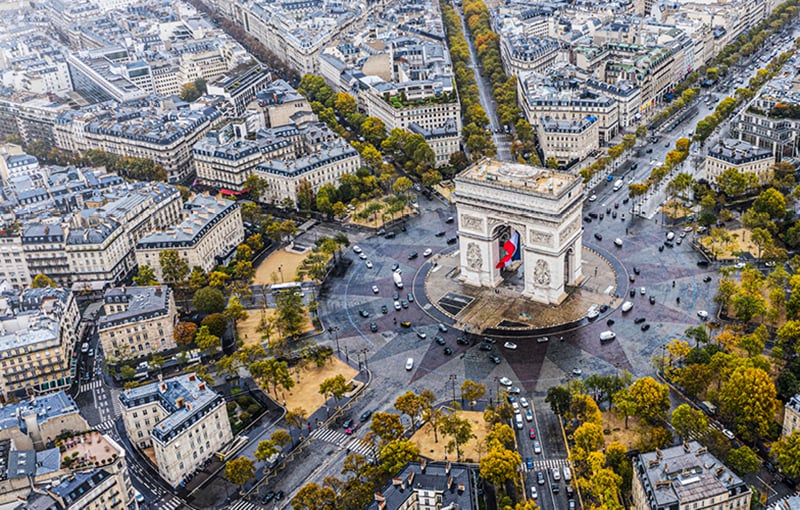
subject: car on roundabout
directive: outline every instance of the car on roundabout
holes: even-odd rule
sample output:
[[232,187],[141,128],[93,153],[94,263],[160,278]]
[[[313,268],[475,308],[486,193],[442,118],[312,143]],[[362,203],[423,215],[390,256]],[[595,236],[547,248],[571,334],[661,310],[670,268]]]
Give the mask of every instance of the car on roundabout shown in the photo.
[[506,342],[503,344],[504,348],[511,350],[516,350],[518,345],[512,342]]
[[505,377],[501,377],[498,382],[502,385],[505,386],[512,386],[513,382],[508,378],[504,376]]

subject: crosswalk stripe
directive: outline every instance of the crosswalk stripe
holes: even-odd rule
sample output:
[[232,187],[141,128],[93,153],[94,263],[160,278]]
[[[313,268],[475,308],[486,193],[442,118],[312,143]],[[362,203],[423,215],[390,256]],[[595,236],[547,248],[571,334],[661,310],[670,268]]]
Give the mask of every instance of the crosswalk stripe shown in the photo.
[[90,382],[81,384],[80,387],[80,391],[81,393],[86,392],[88,392],[101,386],[101,381],[98,379],[96,379]]
[[[568,459],[542,459],[540,460],[535,460],[533,463],[533,471],[543,470],[556,468],[560,468],[564,466],[568,466]],[[524,462],[522,466],[525,466]]]
[[374,449],[370,444],[339,431],[335,431],[324,427],[312,430],[311,436],[317,439],[343,447],[367,457],[374,457],[375,453]]
[[260,507],[253,504],[245,500],[238,500],[229,508],[232,510],[256,510],[260,508]]

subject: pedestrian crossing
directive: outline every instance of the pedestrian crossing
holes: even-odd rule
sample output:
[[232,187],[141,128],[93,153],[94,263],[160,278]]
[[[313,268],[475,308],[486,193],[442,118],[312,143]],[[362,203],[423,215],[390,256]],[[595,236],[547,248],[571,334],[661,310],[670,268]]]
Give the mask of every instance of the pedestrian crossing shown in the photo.
[[83,383],[80,386],[80,393],[88,392],[94,389],[98,388],[102,385],[102,381],[100,379],[96,379],[89,382]]
[[158,504],[157,508],[164,510],[177,510],[182,507],[183,501],[175,497],[171,497],[168,501],[162,501]]
[[555,468],[561,468],[569,465],[568,459],[543,459],[539,460],[535,460],[533,463],[533,470],[528,470],[526,465],[523,461],[522,467],[525,472],[532,471],[549,470]]
[[260,510],[262,507],[245,500],[237,500],[228,508],[231,510]]
[[366,457],[375,457],[377,452],[374,447],[365,441],[349,436],[342,432],[332,430],[325,427],[315,429],[311,433],[311,437],[330,443],[357,453]]
[[94,428],[102,432],[106,433],[111,432],[114,428],[115,419],[108,419],[94,426]]

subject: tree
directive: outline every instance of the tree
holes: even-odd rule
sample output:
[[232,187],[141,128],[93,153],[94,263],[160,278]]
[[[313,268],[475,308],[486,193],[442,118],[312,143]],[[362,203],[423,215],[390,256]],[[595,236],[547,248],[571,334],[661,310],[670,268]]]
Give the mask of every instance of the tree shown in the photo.
[[485,479],[497,487],[499,487],[506,482],[514,479],[517,475],[517,468],[522,464],[522,459],[519,453],[505,448],[493,448],[480,460],[479,467],[480,476]]
[[227,462],[225,468],[225,476],[230,482],[242,487],[255,478],[255,466],[252,460],[246,457],[240,457]]
[[382,142],[386,139],[387,134],[385,124],[379,118],[370,116],[365,119],[361,126],[361,135],[364,139],[375,147],[381,147]]
[[287,424],[293,426],[299,430],[301,430],[307,421],[307,412],[302,408],[297,407],[291,410],[287,410],[284,418]]
[[324,487],[312,482],[310,482],[302,487],[291,500],[291,507],[296,510],[324,510],[336,508],[337,493],[330,487]]
[[336,376],[325,379],[319,386],[319,393],[325,396],[330,395],[334,398],[337,403],[343,396],[347,392],[348,388],[347,382],[342,374],[337,374]]
[[159,254],[159,261],[161,268],[163,282],[172,283],[183,281],[189,273],[189,268],[187,263],[176,250],[162,250]]
[[572,398],[572,395],[568,389],[562,386],[549,387],[546,395],[545,402],[549,403],[553,413],[559,416],[563,416],[566,411],[569,410]]
[[722,414],[731,420],[738,435],[746,441],[753,441],[768,435],[770,426],[778,406],[775,387],[768,373],[761,369],[741,366],[734,371],[721,387],[719,394],[720,410]]
[[458,414],[454,413],[444,417],[442,425],[442,434],[451,438],[446,446],[446,450],[449,454],[455,449],[457,456],[457,460],[461,461],[461,446],[467,443],[470,439],[475,437],[472,431],[472,426],[470,421],[465,418],[461,418]]
[[732,449],[728,454],[726,464],[738,474],[742,476],[755,473],[760,469],[761,461],[754,451],[747,446],[743,446],[736,449]]
[[187,102],[192,102],[199,98],[202,95],[194,82],[189,82],[182,85],[181,90],[179,95],[181,99]]
[[469,401],[471,408],[474,404],[474,401],[478,400],[484,396],[486,392],[486,386],[482,383],[480,383],[467,379],[461,384],[461,395],[462,399]]
[[684,440],[688,440],[694,437],[698,437],[708,429],[708,419],[703,412],[693,409],[687,404],[681,404],[673,410],[671,420],[673,427],[678,435]]
[[194,341],[198,328],[196,324],[191,322],[180,322],[175,326],[173,334],[175,340],[178,345],[187,345]]
[[195,337],[195,343],[202,351],[209,353],[213,352],[220,348],[221,344],[220,337],[212,334],[209,330],[208,326],[201,326]]
[[263,440],[258,443],[256,451],[254,453],[254,457],[258,460],[263,462],[271,457],[276,454],[280,452],[280,448],[277,447],[276,443],[271,440]]
[[400,415],[394,413],[376,412],[372,418],[370,428],[381,441],[382,444],[401,438],[404,430],[404,428],[400,420]]
[[513,429],[508,425],[504,423],[495,423],[490,430],[486,437],[486,444],[491,449],[494,442],[496,442],[503,447],[510,449],[514,447],[515,441],[515,434]]
[[417,460],[420,454],[419,449],[415,443],[405,438],[398,438],[390,441],[383,445],[379,450],[379,458],[383,472],[391,476],[398,472],[410,462]]
[[800,477],[800,430],[794,430],[789,436],[785,436],[772,444],[771,452],[775,457],[783,473],[792,478]]
[[204,313],[218,313],[223,311],[225,307],[225,298],[223,293],[218,289],[209,286],[200,289],[196,291],[192,299],[192,304],[195,309]]
[[559,165],[559,164],[558,160],[554,157],[547,157],[545,162],[545,166],[548,168],[553,169],[558,169]]
[[591,452],[598,451],[602,449],[605,443],[604,439],[602,426],[595,423],[588,422],[580,425],[575,431],[573,435],[575,443],[574,452],[577,459],[586,459]]
[[275,296],[277,311],[277,318],[284,335],[288,337],[294,337],[298,335],[302,332],[302,327],[305,317],[302,301],[302,298],[298,292],[290,291],[282,291]]
[[409,416],[412,421],[412,427],[416,428],[416,418],[420,413],[423,407],[423,403],[420,396],[409,390],[395,400],[394,407],[401,412]]
[[247,244],[242,244],[237,247],[235,258],[236,261],[248,261],[252,259],[253,251]]
[[[140,265],[138,268],[137,275],[133,277],[133,282],[138,286],[150,286],[156,284],[157,282],[154,271],[150,266],[146,265]],[[38,288],[35,286],[37,285],[36,278],[44,275],[37,275],[32,284],[34,288]]]
[[628,430],[628,418],[636,413],[637,407],[637,403],[631,396],[629,388],[624,388],[613,395],[612,400],[615,409],[618,414],[624,416],[625,420],[625,429]]
[[219,313],[214,313],[205,317],[201,322],[201,326],[207,326],[211,334],[221,337],[225,334],[228,326],[228,322],[224,315]]
[[250,365],[249,370],[255,379],[260,379],[267,387],[271,386],[273,395],[277,397],[279,386],[287,390],[294,388],[295,382],[291,376],[287,363],[284,361],[280,361],[274,358],[258,361]]
[[189,287],[194,293],[199,289],[208,285],[208,278],[203,268],[195,265],[189,275]]
[[224,272],[220,271],[212,271],[208,276],[208,286],[214,288],[220,289],[224,287],[226,283],[230,278],[230,275]]
[[580,422],[592,422],[602,425],[602,415],[595,401],[591,396],[584,394],[577,394],[574,395],[570,404],[569,415],[570,413],[572,419],[578,420]]
[[292,438],[290,434],[285,430],[281,429],[277,429],[271,434],[270,438],[274,443],[280,446],[284,447],[292,443]]
[[768,188],[761,193],[753,202],[752,209],[759,213],[764,213],[768,215],[770,219],[777,220],[786,216],[787,201],[784,195],[779,191],[774,188]]
[[669,391],[667,386],[659,383],[650,377],[645,377],[636,380],[629,389],[631,397],[636,404],[636,415],[645,420],[652,422],[665,419],[670,406],[669,399]]
[[234,296],[229,299],[228,305],[223,312],[223,315],[227,320],[232,322],[235,330],[237,321],[245,321],[248,317],[248,315],[237,296]]
[[[258,202],[264,194],[269,189],[269,185],[266,180],[255,174],[251,174],[246,179],[243,187],[247,192],[249,198],[254,201]],[[244,219],[245,215],[243,213],[243,221],[248,221]],[[251,221],[251,223],[256,223],[258,222]],[[260,214],[260,209],[257,210]]]
[[412,189],[413,185],[412,181],[406,177],[398,177],[395,181],[392,187],[394,192],[399,195],[407,193],[408,191]]

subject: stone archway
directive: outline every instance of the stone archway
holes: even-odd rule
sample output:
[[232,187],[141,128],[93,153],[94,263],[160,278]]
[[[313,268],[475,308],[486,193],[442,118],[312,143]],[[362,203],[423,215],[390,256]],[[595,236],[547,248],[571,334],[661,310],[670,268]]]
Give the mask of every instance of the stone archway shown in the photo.
[[538,302],[553,304],[558,303],[566,296],[563,286],[580,280],[582,182],[579,177],[542,168],[484,159],[464,171],[455,178],[460,245],[460,259],[461,279],[465,284],[495,288],[503,279],[495,266],[504,253],[498,240],[508,227],[520,233],[521,260],[525,270],[523,294]]

